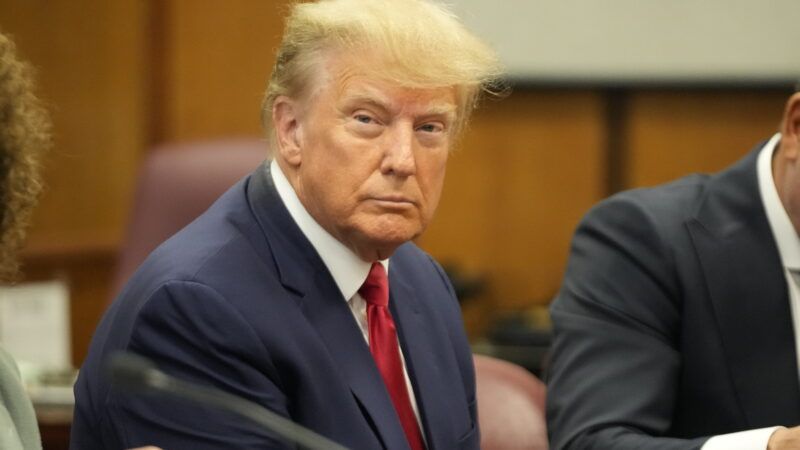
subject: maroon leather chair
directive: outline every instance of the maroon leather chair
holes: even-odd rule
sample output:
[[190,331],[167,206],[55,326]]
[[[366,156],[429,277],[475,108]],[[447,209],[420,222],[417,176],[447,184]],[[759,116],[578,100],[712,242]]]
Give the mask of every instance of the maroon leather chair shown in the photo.
[[202,213],[223,193],[240,179],[255,169],[267,156],[267,142],[263,139],[252,138],[248,139],[231,139],[164,145],[156,148],[149,153],[140,171],[134,200],[125,237],[122,243],[113,285],[112,293],[115,297],[135,270],[158,245]]
[[545,417],[545,403],[546,389],[544,383],[522,367],[496,358],[480,355],[474,355],[476,375],[479,423],[481,430],[481,450],[513,450],[517,449],[536,450],[548,450],[548,445]]

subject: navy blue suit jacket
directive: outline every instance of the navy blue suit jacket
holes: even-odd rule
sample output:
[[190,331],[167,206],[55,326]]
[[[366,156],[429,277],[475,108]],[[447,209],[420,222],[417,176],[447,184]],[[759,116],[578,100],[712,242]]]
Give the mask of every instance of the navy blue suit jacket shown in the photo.
[[[390,399],[361,332],[326,266],[292,219],[278,195],[264,165],[225,193],[207,212],[152,253],[107,312],[98,327],[75,388],[76,404],[71,440],[73,450],[118,449],[150,444],[173,450],[284,448],[269,432],[232,415],[167,398],[128,394],[110,385],[102,369],[109,354],[117,350],[129,350],[154,360],[162,370],[181,379],[209,385],[249,399],[353,449],[408,449],[408,445]],[[410,242],[393,254],[389,271],[391,308],[414,388],[429,449],[478,448],[474,369],[453,289],[439,265]]]

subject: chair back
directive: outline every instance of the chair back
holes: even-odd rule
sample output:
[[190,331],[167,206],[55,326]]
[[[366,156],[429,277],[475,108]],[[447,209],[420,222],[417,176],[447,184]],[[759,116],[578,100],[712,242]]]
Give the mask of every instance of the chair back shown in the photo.
[[474,355],[476,374],[479,424],[481,431],[481,450],[513,450],[517,449],[536,450],[548,450],[548,445],[545,417],[545,401],[546,389],[544,383],[522,367],[512,363],[484,355]]
[[121,247],[111,293],[116,296],[132,274],[144,260],[158,245],[202,214],[217,198],[240,179],[254,170],[267,157],[267,143],[262,139],[232,139],[163,145],[152,150],[147,156],[140,170],[135,196],[126,233]]

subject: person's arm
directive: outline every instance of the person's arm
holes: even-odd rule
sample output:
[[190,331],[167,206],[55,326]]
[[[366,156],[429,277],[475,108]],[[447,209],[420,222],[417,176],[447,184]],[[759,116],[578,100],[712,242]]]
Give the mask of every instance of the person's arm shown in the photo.
[[[135,323],[127,350],[152,360],[161,370],[178,379],[211,386],[255,402],[285,417],[289,418],[287,397],[276,381],[277,375],[269,354],[249,324],[229,303],[210,287],[192,282],[170,282],[155,292],[142,308]],[[122,448],[153,445],[166,449],[280,449],[288,447],[265,430],[235,415],[160,395],[131,394],[112,390],[108,400],[107,420]]]
[[700,449],[707,438],[689,440],[661,437],[669,430],[674,411],[681,357],[675,343],[679,329],[680,311],[671,254],[656,230],[656,218],[637,202],[618,196],[591,210],[575,233],[569,262],[562,288],[551,309],[554,337],[548,384],[547,419],[552,449]]

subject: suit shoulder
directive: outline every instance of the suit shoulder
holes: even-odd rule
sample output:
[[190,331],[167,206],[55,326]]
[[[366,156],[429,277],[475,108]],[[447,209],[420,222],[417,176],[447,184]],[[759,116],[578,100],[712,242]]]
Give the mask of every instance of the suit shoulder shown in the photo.
[[619,225],[624,227],[648,224],[656,228],[667,230],[679,230],[687,219],[693,215],[701,203],[709,183],[713,178],[708,175],[700,175],[696,174],[685,177],[669,183],[653,187],[632,189],[618,193],[600,202],[589,210],[581,222],[579,228],[588,224],[597,223],[605,223]]
[[234,275],[239,278],[249,273],[260,271],[262,278],[265,272],[264,264],[271,261],[270,248],[255,218],[246,203],[243,193],[232,190],[227,193],[206,212],[155,249],[142,264],[128,282],[121,296],[133,294],[141,299],[165,283],[185,281],[206,284],[215,289],[226,284],[225,280]]
[[671,213],[676,210],[689,211],[700,201],[712,176],[706,175],[694,174],[657,186],[632,189],[618,193],[601,202],[597,207],[618,207],[624,204],[628,204],[646,209],[656,213]]
[[[634,189],[616,194],[593,207],[581,221],[572,239],[571,250],[564,286],[583,292],[577,285],[583,285],[595,277],[613,279],[616,273],[630,272],[630,269],[610,271],[613,263],[633,266],[647,274],[650,279],[661,280],[664,289],[668,290],[676,284],[665,280],[674,280],[677,257],[688,244],[689,237],[685,225],[703,199],[711,177],[706,175],[693,175],[656,187]],[[594,280],[599,285],[606,281]]]

